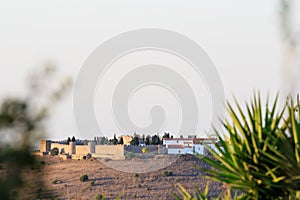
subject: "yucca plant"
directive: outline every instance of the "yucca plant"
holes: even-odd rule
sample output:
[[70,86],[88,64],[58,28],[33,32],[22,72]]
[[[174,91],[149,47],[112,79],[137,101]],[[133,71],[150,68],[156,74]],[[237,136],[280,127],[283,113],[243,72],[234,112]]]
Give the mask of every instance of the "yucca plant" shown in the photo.
[[236,109],[235,111],[229,102],[227,105],[227,111],[229,115],[229,119],[224,122],[225,131],[224,135],[216,131],[219,141],[215,146],[216,151],[208,147],[209,151],[213,154],[214,158],[205,157],[202,159],[213,167],[210,169],[202,169],[209,174],[207,178],[225,183],[233,189],[240,191],[244,194],[244,199],[283,199],[296,198],[297,192],[300,186],[300,157],[299,144],[300,138],[299,134],[300,130],[299,124],[295,119],[294,113],[295,109],[292,104],[288,106],[289,114],[289,118],[285,121],[283,116],[288,107],[285,106],[277,112],[278,94],[271,106],[269,104],[269,99],[267,99],[264,109],[262,107],[260,93],[256,93],[250,103],[246,103],[246,108],[244,112],[239,104],[235,99]]
[[300,138],[300,127],[299,116],[299,112],[295,112],[300,108],[298,99],[296,107],[294,105],[293,101],[291,100],[288,107],[288,112],[289,116],[284,125],[286,128],[286,132],[278,132],[278,139],[277,146],[273,147],[270,147],[271,153],[264,155],[267,157],[273,162],[279,166],[278,171],[283,176],[282,182],[284,183],[284,187],[285,192],[290,199],[300,199],[300,144],[299,146]]
[[173,193],[173,196],[178,200],[209,200],[207,199],[216,200],[232,200],[230,199],[239,200],[243,200],[246,198],[242,195],[238,195],[236,192],[232,197],[231,189],[228,187],[229,188],[225,191],[220,193],[218,197],[214,198],[209,197],[208,193],[209,191],[209,183],[207,183],[207,184],[204,191],[203,192],[198,189],[200,188],[195,188],[195,192],[192,194],[189,193],[183,186],[179,184],[178,187],[179,194]]
[[182,185],[178,184],[178,190],[180,194],[180,195],[173,193],[173,196],[178,200],[182,200],[180,199],[187,200],[207,200],[208,198],[208,194],[209,184],[207,184],[205,189],[204,192],[202,192],[197,188],[195,188],[196,192],[194,194],[190,194]]

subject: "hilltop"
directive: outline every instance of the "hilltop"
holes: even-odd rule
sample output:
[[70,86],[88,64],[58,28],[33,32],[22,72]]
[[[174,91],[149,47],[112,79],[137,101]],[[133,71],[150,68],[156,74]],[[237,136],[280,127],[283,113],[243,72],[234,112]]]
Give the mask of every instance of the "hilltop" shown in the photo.
[[[32,185],[31,189],[22,192],[28,193],[23,198],[38,198],[42,199],[52,197],[57,197],[57,199],[93,199],[99,194],[106,195],[107,199],[115,199],[121,193],[123,194],[122,199],[173,199],[172,192],[178,193],[177,188],[179,183],[185,187],[188,191],[193,192],[196,186],[203,190],[206,185],[206,181],[203,177],[205,173],[195,169],[194,165],[204,167],[208,167],[203,161],[192,155],[182,155],[174,162],[165,168],[157,171],[145,173],[128,173],[117,171],[108,167],[98,160],[93,158],[86,160],[63,160],[56,156],[49,156],[38,157],[43,165],[42,169],[32,169],[27,171],[25,175],[28,185]],[[218,183],[210,183],[210,196],[217,196],[222,189],[222,185]],[[80,177],[85,174],[88,175],[90,181],[94,181],[94,186],[89,182],[80,182]],[[37,179],[41,179],[44,183],[44,187]],[[33,194],[38,191],[39,195]],[[36,188],[33,192],[32,188]]]

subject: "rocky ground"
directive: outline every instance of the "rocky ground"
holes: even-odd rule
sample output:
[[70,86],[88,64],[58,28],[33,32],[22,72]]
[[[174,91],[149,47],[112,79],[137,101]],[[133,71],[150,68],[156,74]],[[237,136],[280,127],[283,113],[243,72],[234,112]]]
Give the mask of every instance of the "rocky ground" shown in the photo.
[[[40,168],[30,169],[25,172],[26,184],[27,187],[19,194],[22,194],[22,199],[44,199],[48,198],[57,199],[95,199],[97,195],[105,195],[107,199],[114,199],[120,194],[122,194],[122,199],[174,199],[172,193],[178,193],[178,184],[182,184],[189,192],[194,192],[196,186],[203,191],[206,185],[206,180],[202,177],[206,174],[194,168],[196,166],[208,167],[201,160],[191,155],[182,155],[168,166],[162,169],[146,173],[128,173],[119,171],[111,168],[96,159],[82,160],[63,160],[56,156],[44,156],[39,158],[42,165]],[[222,189],[222,185],[217,183],[210,183],[210,190],[209,194],[217,197]],[[80,176],[87,174],[90,181],[84,182],[80,182]],[[126,160],[121,163],[125,166],[130,166],[130,162],[135,162],[130,160]]]

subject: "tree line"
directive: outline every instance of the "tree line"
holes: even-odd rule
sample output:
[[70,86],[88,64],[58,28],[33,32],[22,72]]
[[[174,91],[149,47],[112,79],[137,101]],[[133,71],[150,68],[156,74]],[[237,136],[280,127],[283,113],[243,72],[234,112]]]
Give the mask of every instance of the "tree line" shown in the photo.
[[[136,145],[134,146],[141,145],[159,145],[163,143],[163,138],[172,138],[174,137],[169,134],[171,133],[163,133],[165,134],[161,137],[157,134],[150,136],[149,134],[148,136],[142,135],[142,136],[135,134],[132,137],[131,141],[129,142],[131,146],[132,145]],[[117,137],[115,133],[114,136],[112,139],[108,139],[108,138],[103,136],[101,137],[94,137],[94,142],[99,145],[111,145],[124,144],[124,140],[123,136],[122,136],[118,138]],[[72,140],[69,138],[68,138],[67,142],[73,141],[73,137]],[[75,142],[75,137],[74,140]]]

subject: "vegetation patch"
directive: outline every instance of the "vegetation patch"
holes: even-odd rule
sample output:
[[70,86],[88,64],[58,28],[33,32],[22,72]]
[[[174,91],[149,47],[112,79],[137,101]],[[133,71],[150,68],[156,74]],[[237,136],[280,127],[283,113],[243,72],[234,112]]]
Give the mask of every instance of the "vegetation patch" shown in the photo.
[[82,182],[86,182],[89,181],[88,175],[82,175],[80,178],[81,183]]
[[95,182],[94,181],[90,181],[89,184],[92,188],[95,184]]
[[60,154],[59,153],[59,149],[56,147],[50,150],[50,155],[53,156]]
[[166,177],[167,176],[173,176],[173,172],[172,171],[168,171],[166,170],[162,172],[161,175]]

